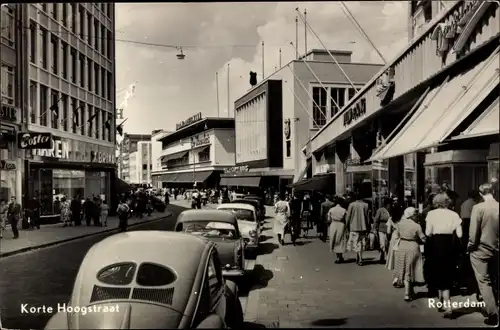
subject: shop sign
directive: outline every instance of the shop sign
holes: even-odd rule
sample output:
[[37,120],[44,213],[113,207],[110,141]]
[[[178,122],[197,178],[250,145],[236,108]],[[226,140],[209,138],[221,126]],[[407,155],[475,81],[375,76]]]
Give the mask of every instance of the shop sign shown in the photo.
[[5,170],[7,171],[16,170],[16,166],[15,162],[8,162],[10,161],[1,160],[0,163],[0,170]]
[[5,120],[13,122],[16,122],[17,120],[17,109],[14,107],[10,105],[8,105],[2,104],[0,110],[0,118],[1,120]]
[[50,149],[52,146],[52,133],[37,133],[34,132],[30,133],[18,133],[19,149]]
[[224,173],[228,174],[229,173],[245,172],[249,172],[249,167],[248,165],[244,165],[242,166],[237,166],[226,168],[224,169]]
[[202,113],[200,112],[176,124],[176,130],[178,130],[182,128],[192,124],[202,119]]
[[349,125],[366,114],[366,100],[367,99],[363,98],[353,106],[345,112],[343,116],[343,120],[344,126],[348,126]]
[[210,144],[210,136],[204,136],[198,135],[193,141],[193,147],[198,147],[204,145]]
[[43,149],[33,149],[33,156],[37,156],[54,158],[63,159],[69,159],[69,152],[70,150],[68,141],[64,140],[54,140],[52,144],[51,148]]
[[110,153],[100,152],[91,151],[91,162],[103,163],[110,164],[115,163],[115,157],[114,155]]

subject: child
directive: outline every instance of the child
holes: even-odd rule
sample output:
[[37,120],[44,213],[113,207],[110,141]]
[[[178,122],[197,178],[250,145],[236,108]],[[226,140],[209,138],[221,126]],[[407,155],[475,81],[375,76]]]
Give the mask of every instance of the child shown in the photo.
[[102,227],[107,227],[107,220],[109,211],[109,207],[106,200],[105,200],[101,203],[100,208],[100,222]]

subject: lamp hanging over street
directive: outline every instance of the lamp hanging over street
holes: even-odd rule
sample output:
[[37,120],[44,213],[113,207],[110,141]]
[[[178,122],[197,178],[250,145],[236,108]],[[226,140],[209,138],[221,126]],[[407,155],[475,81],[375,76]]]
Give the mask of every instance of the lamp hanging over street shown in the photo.
[[178,48],[179,53],[176,55],[178,60],[184,60],[186,55],[184,54],[183,53],[182,47],[178,47],[177,50]]

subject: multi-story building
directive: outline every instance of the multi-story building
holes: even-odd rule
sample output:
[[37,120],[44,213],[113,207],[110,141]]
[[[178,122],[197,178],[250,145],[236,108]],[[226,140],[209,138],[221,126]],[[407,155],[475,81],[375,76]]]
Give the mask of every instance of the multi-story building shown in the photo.
[[[313,160],[324,154],[334,154],[328,165],[335,167],[338,193],[343,193],[345,186],[348,151],[351,146],[358,152],[361,165],[382,161],[388,164],[388,185],[376,184],[368,191],[376,205],[382,199],[377,197],[396,196],[407,205],[419,206],[427,203],[429,196],[441,190],[443,184],[457,193],[456,205],[467,198],[467,193],[487,181],[497,181],[499,176],[499,72],[500,10],[498,1],[425,1],[410,1],[408,21],[410,26],[409,44],[381,69],[312,139],[313,167],[320,165]],[[361,103],[365,104],[362,112],[356,110]]]
[[125,133],[119,149],[120,168],[119,176],[122,180],[130,184],[136,184],[151,183],[151,173],[153,165],[152,162],[152,155],[151,134],[131,134]]
[[162,148],[162,144],[159,140],[165,136],[172,133],[165,130],[159,129],[158,130],[154,130],[151,135],[152,157],[153,171],[158,171],[162,169],[161,160]]
[[[268,188],[275,191],[282,190],[294,181],[300,180],[307,172],[307,158],[302,150],[307,146],[312,136],[329,120],[337,115],[340,109],[355,93],[355,88],[360,88],[380,69],[380,65],[351,62],[351,52],[330,50],[342,69],[337,66],[326,50],[313,49],[302,58],[293,61],[268,77],[255,86],[246,94],[235,101],[236,166],[245,166],[245,170],[223,175],[220,185],[239,187],[251,187]],[[348,75],[347,79],[342,71]]]
[[201,118],[203,114],[199,113],[177,124],[175,132],[165,134],[157,140],[162,143],[161,164],[161,169],[153,172],[153,187],[170,188],[178,187],[189,188],[195,186],[215,187],[219,185],[220,176],[226,169],[235,166],[235,144],[234,119],[226,118]]
[[24,174],[24,165],[21,156],[16,145],[16,135],[20,128],[22,120],[22,114],[21,110],[23,106],[22,99],[23,95],[21,86],[22,82],[21,74],[23,57],[22,50],[22,44],[20,41],[22,37],[21,30],[17,28],[21,18],[21,5],[7,4],[2,4],[1,9],[1,27],[0,60],[1,65],[0,78],[1,101],[0,116],[0,198],[9,198],[15,195],[21,203],[22,192],[22,178]]
[[26,67],[25,88],[26,92],[27,124],[20,140],[26,141],[30,138],[46,136],[52,141],[49,146],[36,145],[33,138],[25,147],[29,175],[25,175],[27,190],[26,196],[39,198],[43,206],[42,215],[54,214],[53,203],[54,199],[63,195],[71,198],[77,195],[81,197],[100,195],[108,199],[115,195],[113,185],[116,170],[115,157],[115,11],[113,3],[72,3],[48,3],[28,4],[24,5],[23,20],[25,29]]

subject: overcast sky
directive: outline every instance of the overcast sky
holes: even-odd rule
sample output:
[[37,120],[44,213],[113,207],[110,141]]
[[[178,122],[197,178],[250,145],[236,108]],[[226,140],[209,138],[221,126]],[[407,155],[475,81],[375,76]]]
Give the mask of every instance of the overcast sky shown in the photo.
[[[353,51],[353,62],[383,63],[381,59],[343,12],[339,2],[311,2],[301,3],[283,2],[277,3],[128,3],[116,4],[117,20],[116,24],[117,38],[116,46],[117,106],[125,107],[124,116],[129,118],[124,129],[129,133],[149,133],[154,129],[174,130],[176,123],[198,112],[202,112],[204,117],[217,115],[215,74],[219,73],[220,116],[227,116],[227,64],[230,63],[230,104],[249,90],[248,71],[257,71],[260,82],[262,69],[261,42],[265,42],[265,75],[271,74],[279,64],[279,49],[282,48],[282,65],[286,64],[296,56],[290,42],[295,42],[295,8],[306,9],[308,22],[329,49]],[[407,44],[407,1],[372,1],[344,2],[388,62]],[[186,58],[182,61],[176,60],[177,49],[132,44],[121,40],[131,40],[158,44],[182,46]],[[304,27],[299,18],[299,48],[301,54],[304,50]],[[316,38],[309,32],[308,37],[308,49],[322,48]]]

